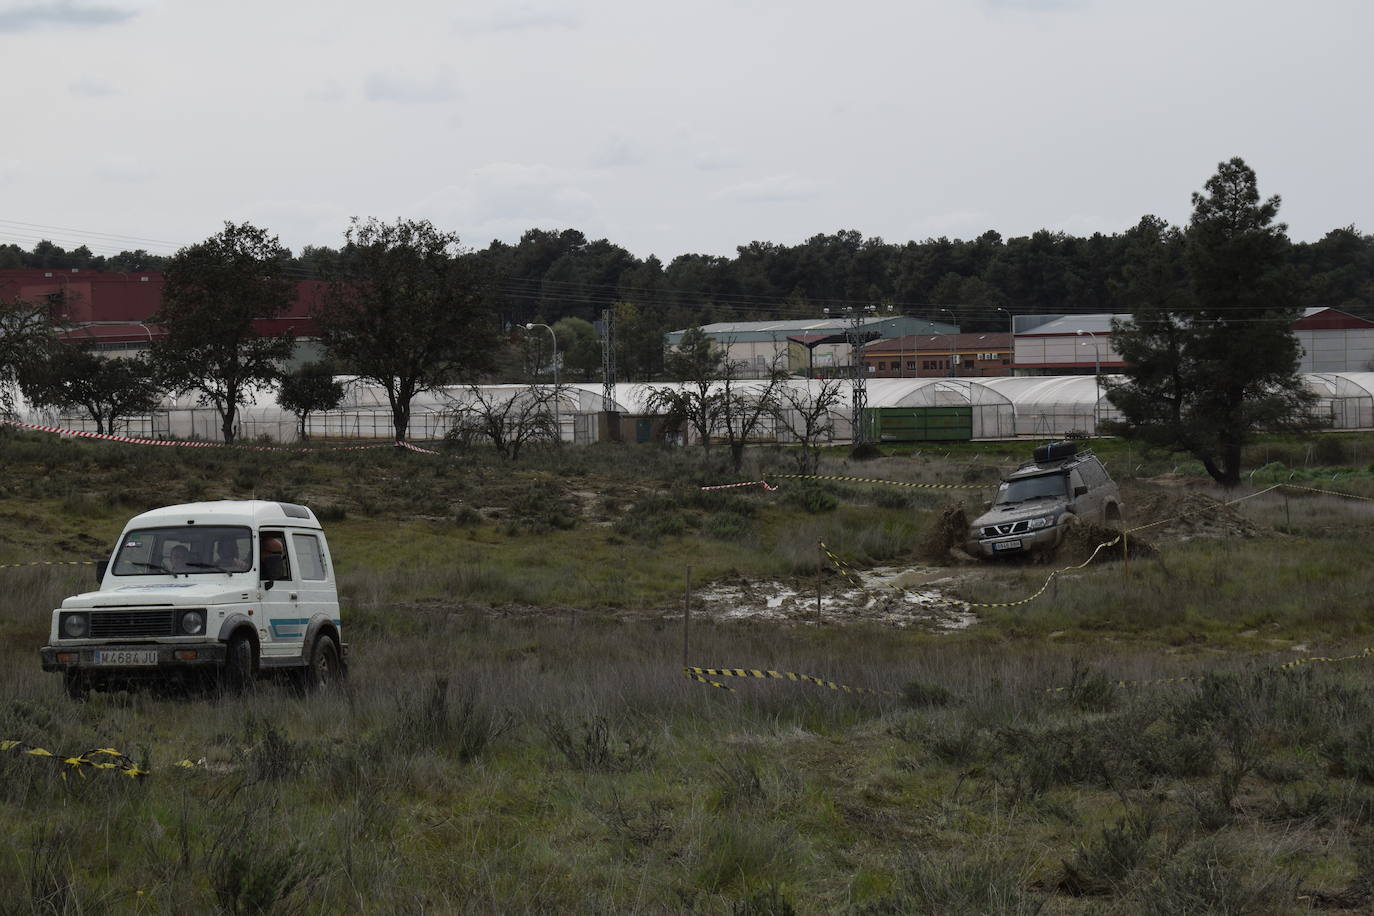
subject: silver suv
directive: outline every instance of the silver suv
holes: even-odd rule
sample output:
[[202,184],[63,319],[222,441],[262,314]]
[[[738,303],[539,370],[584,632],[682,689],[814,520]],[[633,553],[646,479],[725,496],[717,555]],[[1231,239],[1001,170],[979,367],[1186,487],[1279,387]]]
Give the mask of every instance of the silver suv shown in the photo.
[[996,498],[988,510],[973,522],[967,547],[972,555],[987,558],[1053,551],[1063,540],[1071,525],[1083,521],[1111,527],[1119,526],[1122,516],[1120,493],[1100,460],[1089,451],[1078,451],[1075,443],[1066,441],[1039,447],[1034,451],[1034,460],[1021,465],[999,485]]

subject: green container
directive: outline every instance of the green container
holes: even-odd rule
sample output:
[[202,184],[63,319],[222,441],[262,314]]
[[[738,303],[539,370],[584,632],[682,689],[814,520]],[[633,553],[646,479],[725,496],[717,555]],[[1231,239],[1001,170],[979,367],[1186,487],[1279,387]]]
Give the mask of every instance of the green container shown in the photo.
[[965,441],[972,439],[972,408],[967,406],[956,407],[868,408],[864,411],[863,424],[866,440],[876,442]]

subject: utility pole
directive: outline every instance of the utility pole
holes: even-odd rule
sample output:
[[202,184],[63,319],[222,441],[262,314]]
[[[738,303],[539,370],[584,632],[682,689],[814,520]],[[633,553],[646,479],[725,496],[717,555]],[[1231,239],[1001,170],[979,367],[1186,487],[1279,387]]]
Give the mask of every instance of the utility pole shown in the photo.
[[[850,306],[844,312],[850,324],[846,335],[851,346],[851,367],[852,407],[851,422],[852,432],[851,439],[855,446],[862,445],[866,440],[864,425],[864,412],[867,403],[866,390],[866,373],[862,358],[862,354],[866,336],[862,330],[865,323],[876,315],[876,306],[869,305],[865,307]],[[824,311],[827,316],[831,313],[827,306]]]
[[609,413],[615,410],[614,389],[616,372],[615,359],[614,326],[614,309],[607,308],[602,311],[602,335],[603,411]]

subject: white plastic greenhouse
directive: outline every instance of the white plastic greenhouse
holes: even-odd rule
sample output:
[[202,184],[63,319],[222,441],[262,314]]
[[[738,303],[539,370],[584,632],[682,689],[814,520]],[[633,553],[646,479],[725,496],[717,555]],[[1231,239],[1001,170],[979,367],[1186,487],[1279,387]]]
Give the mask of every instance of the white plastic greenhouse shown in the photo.
[[[1075,433],[1095,436],[1102,421],[1120,417],[1093,375],[1048,377],[988,377],[964,379],[868,379],[866,386],[868,408],[970,408],[973,439],[1025,437],[1056,438]],[[1312,413],[1329,420],[1333,429],[1374,429],[1374,372],[1306,373],[1304,382],[1317,397]],[[390,409],[383,389],[351,382],[340,409],[312,414],[306,427],[310,437],[388,439],[393,435]],[[167,399],[157,411],[132,419],[120,432],[136,437],[219,440],[220,418],[212,408],[198,405],[193,395]],[[412,402],[410,437],[417,439],[440,439],[470,404],[474,395],[462,385],[421,393]],[[566,441],[589,442],[604,434],[596,415],[604,410],[602,386],[596,382],[564,385],[558,404],[561,437]],[[273,392],[258,389],[239,415],[239,438],[290,442],[299,436],[296,418],[276,405]],[[656,390],[681,388],[677,383],[620,383],[613,386],[611,409],[627,417],[652,418],[651,397]],[[847,381],[842,384],[838,401],[830,410],[831,440],[851,440],[852,389]],[[21,410],[22,420],[93,432],[95,423],[83,416]],[[766,418],[751,438],[755,441],[795,441],[786,424]],[[484,398],[498,400],[517,398],[531,389],[522,385],[494,385],[481,388]],[[802,398],[815,397],[823,383],[819,380],[791,379],[782,383]],[[763,380],[736,382],[737,390],[747,392],[767,385]]]

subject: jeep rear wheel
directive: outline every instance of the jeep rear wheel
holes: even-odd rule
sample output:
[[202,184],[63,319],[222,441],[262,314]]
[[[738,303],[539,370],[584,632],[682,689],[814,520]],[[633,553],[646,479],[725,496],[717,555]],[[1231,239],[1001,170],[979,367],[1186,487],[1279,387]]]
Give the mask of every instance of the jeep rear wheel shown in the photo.
[[320,635],[312,645],[307,666],[303,673],[302,685],[308,691],[327,690],[337,686],[342,681],[343,675],[342,659],[337,642],[330,635]]

